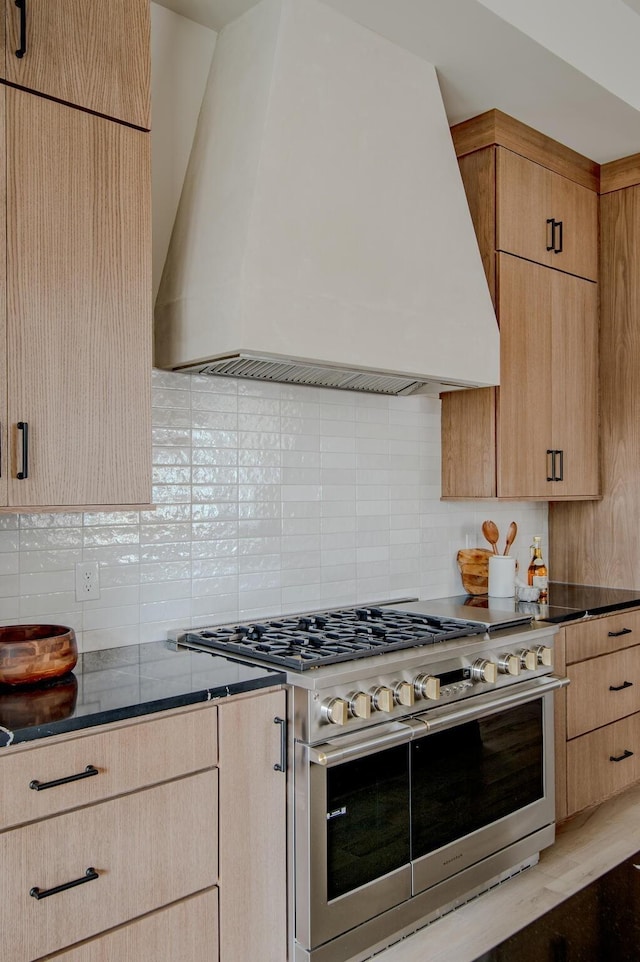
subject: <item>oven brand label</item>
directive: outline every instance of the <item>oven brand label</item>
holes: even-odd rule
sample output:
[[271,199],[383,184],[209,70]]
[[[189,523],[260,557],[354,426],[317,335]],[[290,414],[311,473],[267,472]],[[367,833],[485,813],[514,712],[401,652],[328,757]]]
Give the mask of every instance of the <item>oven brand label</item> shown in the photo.
[[346,806],[344,806],[331,812],[327,812],[326,817],[327,821],[341,816],[346,815],[347,811]]

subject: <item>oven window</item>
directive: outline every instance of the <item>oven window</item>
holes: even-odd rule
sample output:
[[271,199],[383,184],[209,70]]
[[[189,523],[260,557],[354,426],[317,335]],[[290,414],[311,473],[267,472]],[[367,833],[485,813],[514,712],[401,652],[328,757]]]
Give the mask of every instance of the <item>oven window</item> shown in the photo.
[[423,738],[411,744],[412,782],[412,858],[418,858],[530,804],[544,796],[542,698],[529,703],[494,714],[485,719],[468,723]]
[[408,863],[410,854],[409,825],[409,745],[403,745],[327,769],[327,899],[332,900]]

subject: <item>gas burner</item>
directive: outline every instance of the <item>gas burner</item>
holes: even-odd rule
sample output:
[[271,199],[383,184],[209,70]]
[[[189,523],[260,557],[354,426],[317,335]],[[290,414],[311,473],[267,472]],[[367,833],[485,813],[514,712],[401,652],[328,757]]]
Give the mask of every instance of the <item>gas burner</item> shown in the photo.
[[218,650],[300,671],[321,666],[423,645],[428,645],[485,632],[486,627],[474,622],[377,607],[355,607],[324,612],[292,616],[247,624],[206,628],[187,632],[181,640],[185,643]]

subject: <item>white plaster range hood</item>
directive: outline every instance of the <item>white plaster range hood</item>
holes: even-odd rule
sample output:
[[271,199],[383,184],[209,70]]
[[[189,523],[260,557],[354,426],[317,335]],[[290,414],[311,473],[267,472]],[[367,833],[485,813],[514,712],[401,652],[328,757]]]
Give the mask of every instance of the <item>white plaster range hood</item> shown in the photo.
[[396,394],[495,384],[499,382],[499,336],[433,65],[348,19],[318,0],[264,0],[220,32],[156,306],[156,365],[167,368]]

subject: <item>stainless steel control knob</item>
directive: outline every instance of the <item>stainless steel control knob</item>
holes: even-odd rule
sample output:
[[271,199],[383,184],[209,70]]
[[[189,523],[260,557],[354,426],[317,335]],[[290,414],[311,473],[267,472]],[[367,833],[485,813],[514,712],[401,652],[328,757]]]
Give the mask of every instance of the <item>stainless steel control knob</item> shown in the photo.
[[415,699],[415,693],[413,685],[409,682],[403,681],[396,684],[394,691],[394,696],[397,704],[407,707],[413,706]]
[[421,697],[429,699],[436,700],[440,698],[440,678],[423,673],[416,676],[414,680],[414,688],[417,694]]
[[514,676],[519,676],[520,672],[520,657],[515,654],[505,653],[500,656],[498,664],[499,671],[504,674],[508,674]]
[[394,707],[394,692],[389,687],[377,687],[372,693],[372,699],[373,705],[376,710],[388,713],[392,712]]
[[536,669],[538,664],[536,652],[529,649],[524,649],[519,652],[520,664],[521,668],[532,671]]
[[474,681],[481,681],[491,684],[495,684],[497,680],[497,667],[495,663],[485,659],[477,659],[472,666],[471,671],[471,676]]
[[324,719],[332,724],[343,725],[347,722],[348,716],[348,703],[344,699],[338,698],[324,700],[321,706],[321,714]]
[[548,667],[551,667],[553,663],[553,653],[552,648],[542,645],[534,649],[537,659],[538,664]]
[[371,715],[372,705],[372,699],[370,694],[360,691],[349,694],[348,699],[349,710],[353,716],[363,719],[369,719]]

